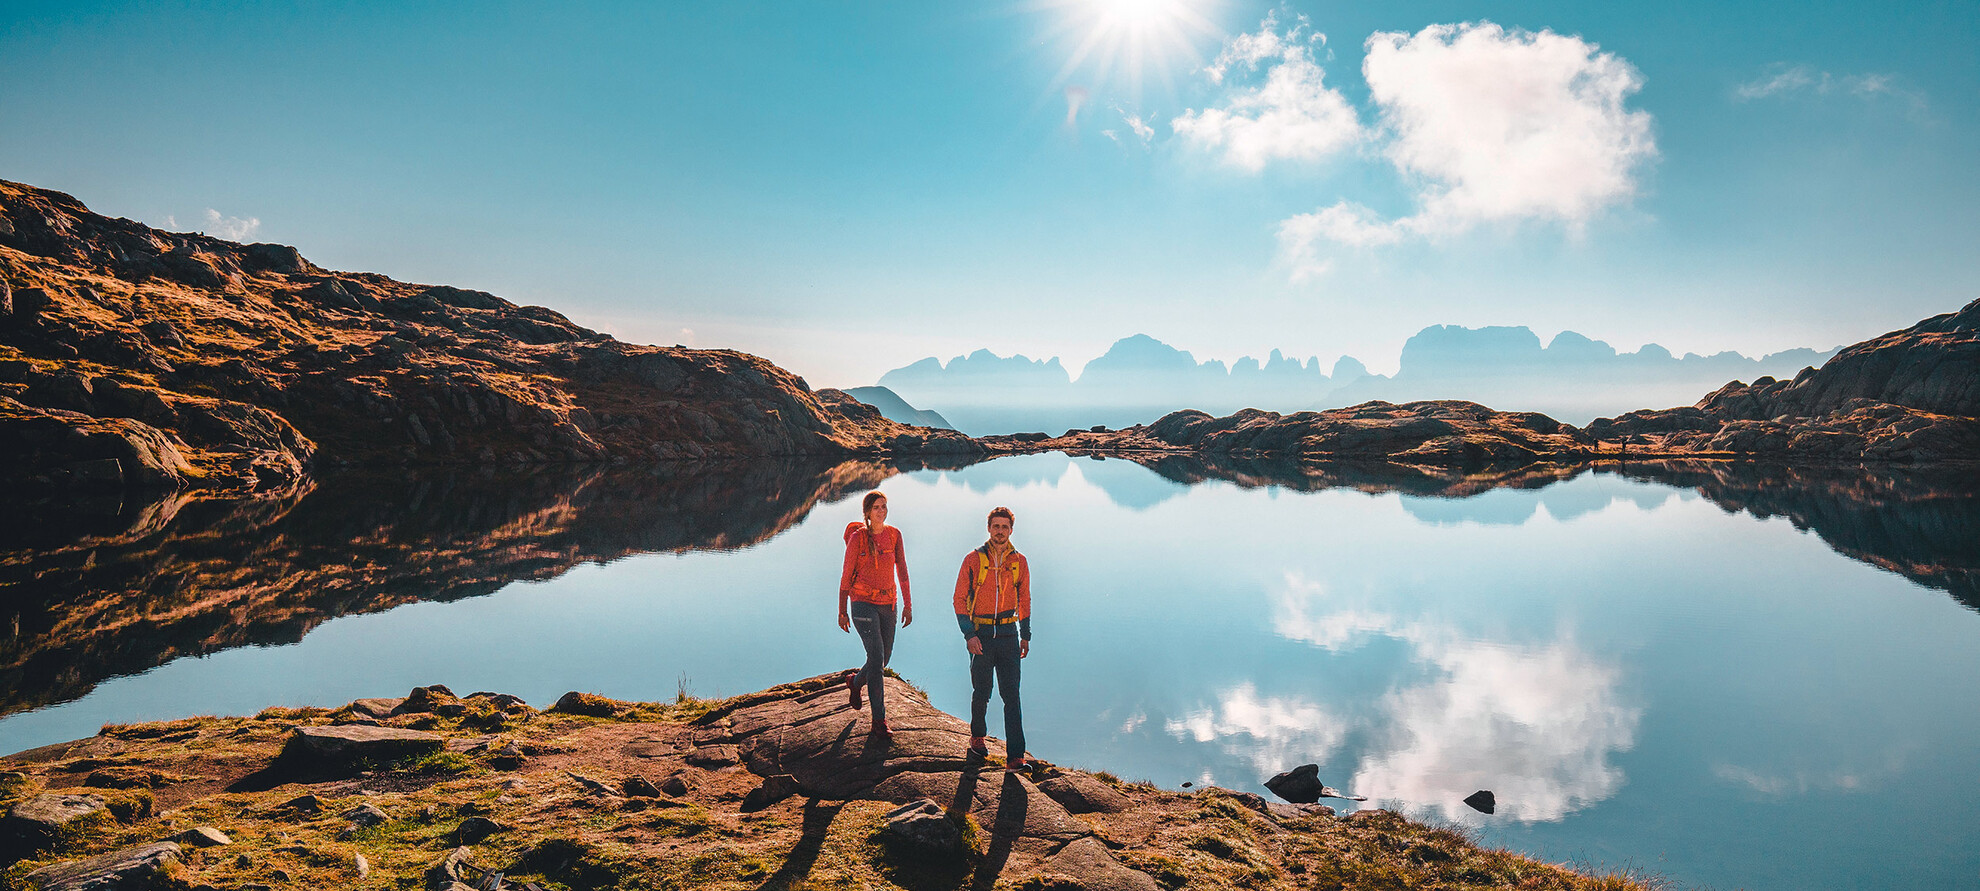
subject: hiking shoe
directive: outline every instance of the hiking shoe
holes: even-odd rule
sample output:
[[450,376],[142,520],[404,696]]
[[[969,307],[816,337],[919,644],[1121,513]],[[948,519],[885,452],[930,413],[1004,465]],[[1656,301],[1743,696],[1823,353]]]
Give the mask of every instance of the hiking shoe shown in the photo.
[[987,744],[986,737],[982,736],[972,736],[968,744],[968,751],[979,754],[987,754]]
[[883,739],[890,739],[894,732],[886,721],[882,720],[874,723],[871,730],[872,734]]
[[849,703],[851,708],[857,709],[862,707],[862,692],[857,681],[858,671],[848,670],[843,675],[843,681],[849,691]]
[[1028,768],[1029,762],[1027,758],[1020,756],[1019,757],[1007,763],[1004,770],[1008,772],[1013,772],[1022,771]]

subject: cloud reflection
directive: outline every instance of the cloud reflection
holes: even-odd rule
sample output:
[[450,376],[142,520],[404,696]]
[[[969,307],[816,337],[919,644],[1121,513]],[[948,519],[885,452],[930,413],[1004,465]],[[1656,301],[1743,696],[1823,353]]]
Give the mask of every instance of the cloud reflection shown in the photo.
[[1297,697],[1261,697],[1253,685],[1247,682],[1224,692],[1217,705],[1165,723],[1165,729],[1174,736],[1204,743],[1227,739],[1226,751],[1244,756],[1266,776],[1308,760],[1325,760],[1347,734],[1348,722],[1325,711],[1321,706]]
[[1641,711],[1619,701],[1620,670],[1565,638],[1542,644],[1514,645],[1469,639],[1449,627],[1333,604],[1325,585],[1290,572],[1275,604],[1274,627],[1278,634],[1332,651],[1349,650],[1375,635],[1402,641],[1411,648],[1416,664],[1434,667],[1429,680],[1388,691],[1363,716],[1332,711],[1320,703],[1296,697],[1264,697],[1249,682],[1223,692],[1219,704],[1165,725],[1172,735],[1204,742],[1220,740],[1269,774],[1302,762],[1323,761],[1353,731],[1370,740],[1350,783],[1355,793],[1441,811],[1447,820],[1476,818],[1461,800],[1477,789],[1494,789],[1501,814],[1521,821],[1553,821],[1614,795],[1624,783],[1623,771],[1608,762],[1613,753],[1630,750]]

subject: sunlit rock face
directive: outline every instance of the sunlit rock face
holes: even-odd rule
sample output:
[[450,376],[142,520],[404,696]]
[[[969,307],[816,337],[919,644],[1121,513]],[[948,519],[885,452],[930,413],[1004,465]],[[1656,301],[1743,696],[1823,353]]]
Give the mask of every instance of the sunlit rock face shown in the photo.
[[155,230],[133,221],[101,217],[64,194],[0,180],[0,431],[0,481],[17,490],[207,489],[269,491],[300,485],[314,465],[346,463],[509,465],[868,452],[978,453],[966,436],[897,424],[852,401],[822,400],[800,379],[766,360],[734,351],[637,346],[579,326],[552,309],[517,304],[485,292],[322,269],[290,247]]
[[1818,369],[1808,368],[1786,381],[1763,376],[1750,383],[1732,381],[1691,406],[1657,411],[1640,411],[1590,422],[1588,431],[1604,438],[1633,437],[1652,449],[1821,460],[1828,459],[1916,462],[1980,461],[1980,299],[1957,311],[1926,319],[1912,326],[1845,348]]
[[253,497],[205,499],[179,493],[152,499],[99,499],[71,503],[67,511],[8,512],[0,578],[9,597],[0,608],[0,665],[0,714],[75,699],[106,678],[150,669],[176,658],[243,646],[293,643],[327,620],[422,601],[448,601],[490,593],[514,581],[554,578],[586,562],[605,562],[640,553],[736,549],[765,540],[802,521],[814,507],[871,488],[902,468],[894,464],[790,460],[765,462],[684,462],[640,470],[591,468],[560,472],[336,473],[309,488]]

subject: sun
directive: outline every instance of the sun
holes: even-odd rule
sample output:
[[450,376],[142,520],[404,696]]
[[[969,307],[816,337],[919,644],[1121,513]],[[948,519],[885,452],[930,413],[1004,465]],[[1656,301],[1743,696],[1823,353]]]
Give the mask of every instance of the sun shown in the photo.
[[1203,58],[1196,48],[1205,39],[1221,36],[1210,17],[1217,0],[1045,0],[1040,4],[1055,14],[1050,36],[1070,47],[1055,80],[1055,87],[1082,80],[1110,92],[1124,92],[1129,100],[1139,102],[1145,83],[1152,75],[1173,92],[1173,75],[1177,68],[1202,66]]

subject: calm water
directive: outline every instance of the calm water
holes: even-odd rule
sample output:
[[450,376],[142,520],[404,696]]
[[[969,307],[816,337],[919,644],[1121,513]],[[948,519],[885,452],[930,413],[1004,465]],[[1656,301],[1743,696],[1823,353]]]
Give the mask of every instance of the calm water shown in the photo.
[[[241,505],[97,505],[14,523],[0,573],[15,630],[0,653],[0,752],[90,735],[104,722],[253,712],[268,704],[333,705],[430,683],[516,693],[541,706],[574,688],[632,700],[734,694],[855,664],[860,648],[833,621],[842,529],[868,487],[882,486],[903,531],[923,620],[900,633],[894,667],[953,713],[967,710],[966,662],[947,604],[962,553],[981,542],[984,512],[1001,503],[1017,511],[1016,543],[1033,559],[1036,642],[1024,669],[1029,741],[1039,757],[1175,787],[1187,782],[1254,790],[1271,773],[1313,760],[1326,781],[1412,815],[1473,826],[1483,841],[1582,866],[1642,869],[1697,888],[1980,887],[1980,612],[1980,501],[1964,476],[1686,469],[1442,479],[1406,471],[1135,463],[1044,455],[902,474],[876,465],[758,465],[585,477],[330,480],[308,496]],[[1460,801],[1478,788],[1496,792],[1498,814],[1475,814]]]

